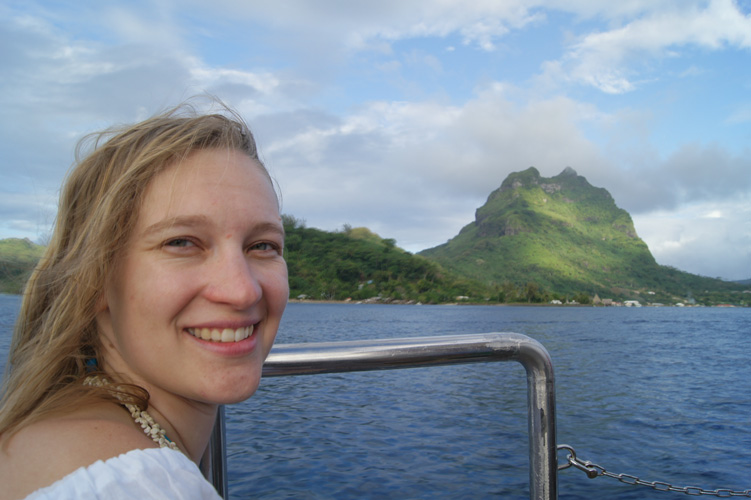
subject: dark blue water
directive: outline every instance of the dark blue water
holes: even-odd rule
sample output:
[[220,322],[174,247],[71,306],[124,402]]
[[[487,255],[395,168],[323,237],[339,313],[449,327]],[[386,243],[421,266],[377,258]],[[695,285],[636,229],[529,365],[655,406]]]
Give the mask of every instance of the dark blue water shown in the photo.
[[4,371],[11,339],[13,326],[17,317],[20,308],[21,296],[0,294],[0,376]]
[[[560,308],[290,304],[278,338],[279,343],[510,331],[527,334],[547,347],[556,368],[558,442],[573,445],[580,456],[614,471],[686,487],[751,489],[751,309],[697,308]],[[525,375],[522,367],[513,362],[371,372],[273,378],[264,380],[257,394],[248,402],[228,408],[228,447],[231,495],[235,498],[298,499],[355,498],[491,498],[528,499],[528,466]],[[569,469],[558,474],[560,499],[637,499],[682,498],[686,496],[627,485],[602,477],[591,480],[578,470]],[[9,330],[18,308],[18,298],[0,296],[0,356],[6,356]]]

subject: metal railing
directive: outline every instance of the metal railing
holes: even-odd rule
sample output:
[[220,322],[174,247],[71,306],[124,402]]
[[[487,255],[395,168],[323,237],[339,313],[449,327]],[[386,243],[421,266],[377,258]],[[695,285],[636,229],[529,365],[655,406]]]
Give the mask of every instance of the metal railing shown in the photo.
[[[519,361],[524,367],[527,373],[530,500],[557,500],[557,460],[554,374],[551,359],[546,349],[538,342],[524,335],[513,333],[491,333],[487,334],[314,343],[276,345],[272,350],[263,368],[263,377],[378,370],[495,361]],[[224,414],[222,409],[219,414],[207,455],[201,468],[223,498],[228,498]]]

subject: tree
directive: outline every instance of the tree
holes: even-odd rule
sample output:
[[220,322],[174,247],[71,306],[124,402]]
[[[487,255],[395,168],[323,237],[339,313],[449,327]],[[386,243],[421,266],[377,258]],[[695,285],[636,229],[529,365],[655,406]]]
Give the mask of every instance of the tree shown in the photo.
[[538,303],[543,302],[545,297],[543,292],[537,284],[533,282],[528,282],[526,285],[524,295],[528,303]]

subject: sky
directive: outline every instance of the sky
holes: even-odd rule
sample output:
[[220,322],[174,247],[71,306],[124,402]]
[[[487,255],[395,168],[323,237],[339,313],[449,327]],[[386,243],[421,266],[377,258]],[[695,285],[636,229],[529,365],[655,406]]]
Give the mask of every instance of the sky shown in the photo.
[[61,184],[74,161],[76,145],[84,135],[115,125],[138,121],[196,96],[214,95],[241,113],[253,131],[263,160],[281,190],[283,211],[314,227],[331,231],[364,226],[413,253],[445,243],[474,219],[474,213],[509,174],[535,166],[543,177],[553,177],[569,166],[595,186],[609,190],[618,206],[627,210],[658,263],[700,275],[731,280],[751,279],[751,0],[409,0],[290,0],[274,2],[263,0],[87,0],[69,1],[0,0],[0,238],[17,237],[43,242],[49,237]]

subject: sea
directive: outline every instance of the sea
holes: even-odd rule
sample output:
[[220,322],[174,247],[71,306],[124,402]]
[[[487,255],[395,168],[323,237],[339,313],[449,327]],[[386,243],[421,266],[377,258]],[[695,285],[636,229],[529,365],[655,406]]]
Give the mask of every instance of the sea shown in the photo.
[[[574,447],[579,458],[593,462],[629,481],[658,482],[657,488],[694,486],[708,490],[751,490],[751,308],[461,306],[290,303],[277,338],[277,343],[312,342],[502,332],[524,333],[542,343],[550,353],[555,368],[558,441]],[[226,407],[230,498],[279,499],[529,499],[528,449],[525,371],[516,361],[383,371],[266,378],[250,401]],[[603,476],[591,479],[574,467],[558,472],[559,499],[608,500],[684,498],[684,494],[628,484]],[[0,296],[0,369],[5,364],[11,331],[21,300],[16,296]],[[566,453],[560,452],[558,461],[565,462]]]

